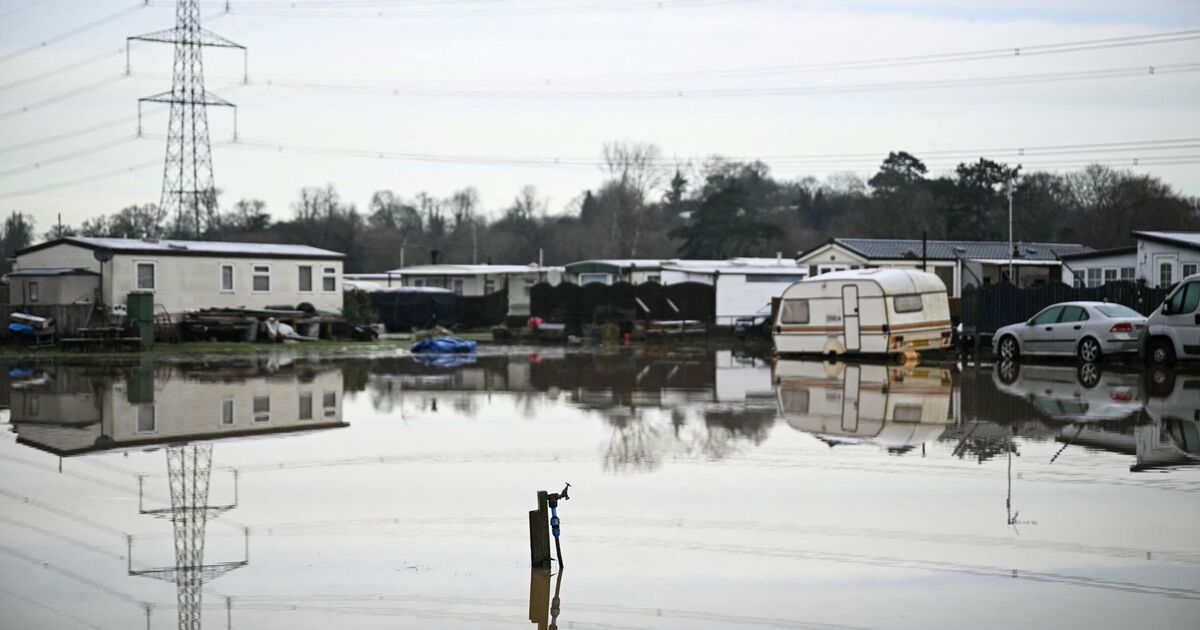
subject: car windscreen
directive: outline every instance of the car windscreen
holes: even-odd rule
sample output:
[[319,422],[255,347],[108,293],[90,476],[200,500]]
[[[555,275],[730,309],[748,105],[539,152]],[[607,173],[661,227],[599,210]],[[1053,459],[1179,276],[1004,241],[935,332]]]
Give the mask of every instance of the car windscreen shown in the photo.
[[1096,306],[1095,309],[1106,316],[1114,318],[1123,318],[1130,317],[1139,318],[1144,316],[1136,311],[1123,305],[1113,304],[1109,305]]

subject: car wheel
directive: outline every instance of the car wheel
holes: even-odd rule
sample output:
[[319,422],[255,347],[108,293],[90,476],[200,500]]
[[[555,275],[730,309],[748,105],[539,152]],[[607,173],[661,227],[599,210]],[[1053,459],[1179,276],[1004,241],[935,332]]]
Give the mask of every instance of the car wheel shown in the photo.
[[1151,396],[1160,398],[1169,396],[1174,392],[1176,378],[1173,370],[1162,367],[1153,367],[1148,374],[1148,392]]
[[1080,361],[1087,363],[1094,363],[1098,361],[1102,358],[1102,350],[1099,342],[1095,338],[1087,337],[1080,342],[1077,351],[1077,355]]
[[1095,387],[1099,382],[1101,377],[1102,371],[1101,367],[1097,363],[1091,362],[1085,362],[1079,366],[1077,373],[1079,383],[1085,388],[1090,389]]
[[1017,360],[1020,353],[1018,344],[1013,336],[1009,335],[1001,339],[998,348],[999,354],[1001,358],[1007,361]]
[[1152,341],[1149,346],[1148,356],[1152,364],[1157,365],[1170,365],[1174,363],[1175,359],[1174,347],[1168,339],[1159,338]]

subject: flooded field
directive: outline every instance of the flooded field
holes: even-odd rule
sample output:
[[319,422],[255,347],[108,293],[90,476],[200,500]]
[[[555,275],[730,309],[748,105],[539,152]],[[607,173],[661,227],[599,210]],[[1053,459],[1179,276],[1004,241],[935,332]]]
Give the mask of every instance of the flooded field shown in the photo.
[[[0,628],[650,628],[1196,628],[1200,605],[1200,374],[1034,365],[902,367],[770,360],[713,349],[531,350],[481,355],[464,363],[425,364],[407,356],[327,361],[284,356],[202,362],[8,367],[2,391],[10,422],[0,446]],[[529,569],[528,516],[538,490],[558,491],[568,481],[572,498],[560,505],[565,570],[552,576]]]

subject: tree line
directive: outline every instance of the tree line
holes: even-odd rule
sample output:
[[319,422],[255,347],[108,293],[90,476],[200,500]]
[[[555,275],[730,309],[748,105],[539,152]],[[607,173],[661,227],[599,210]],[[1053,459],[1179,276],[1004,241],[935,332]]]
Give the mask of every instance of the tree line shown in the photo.
[[[504,208],[484,213],[477,189],[467,186],[442,198],[423,191],[407,197],[388,189],[379,190],[362,209],[342,198],[333,184],[301,188],[287,218],[274,219],[262,200],[244,199],[203,214],[164,217],[154,204],[136,205],[71,226],[55,226],[43,235],[48,239],[69,235],[219,239],[228,241],[300,243],[347,253],[347,272],[372,272],[428,262],[522,264],[543,260],[548,265],[592,258],[672,258],[721,259],[739,256],[793,256],[834,236],[988,240],[1007,240],[1009,194],[1014,208],[1014,231],[1018,241],[1076,242],[1099,248],[1125,246],[1134,229],[1200,230],[1200,199],[1181,194],[1157,177],[1096,165],[1069,174],[1033,171],[986,159],[960,164],[952,173],[932,178],[922,160],[906,152],[891,152],[868,180],[847,171],[824,177],[777,178],[766,164],[713,157],[699,164],[671,165],[654,144],[610,143],[603,150],[603,177],[598,186],[582,192],[564,211],[553,213],[535,187],[525,185]],[[15,212],[4,224],[3,243],[8,257],[34,237],[32,217]]]

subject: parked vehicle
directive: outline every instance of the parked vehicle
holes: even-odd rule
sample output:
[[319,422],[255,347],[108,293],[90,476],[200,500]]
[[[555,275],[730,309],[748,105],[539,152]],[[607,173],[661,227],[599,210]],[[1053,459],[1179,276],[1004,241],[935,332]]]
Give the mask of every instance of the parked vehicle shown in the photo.
[[1137,351],[1139,337],[1148,320],[1136,311],[1122,305],[1104,302],[1067,302],[1048,306],[1025,322],[1002,327],[993,335],[993,351],[1004,360],[1015,360],[1023,355],[1062,356],[1076,356],[1081,362],[1094,363],[1106,356]]
[[1140,339],[1139,348],[1143,356],[1153,364],[1164,365],[1172,364],[1177,359],[1200,359],[1200,273],[1183,279],[1175,289],[1149,317],[1146,328]]
[[829,272],[793,284],[784,291],[774,327],[775,349],[782,354],[890,354],[947,348],[951,345],[952,334],[946,286],[935,274],[912,270],[879,268]]
[[1135,372],[1103,371],[1098,364],[1085,363],[1078,366],[1052,365],[1023,365],[1010,361],[999,361],[993,378],[997,390],[1026,400],[1051,421],[1077,423],[1126,421],[1135,419],[1142,409],[1142,402],[1139,393],[1139,375]]
[[769,334],[770,326],[770,320],[772,312],[772,305],[768,303],[751,316],[745,316],[735,319],[734,324],[734,334],[741,336],[764,335]]

